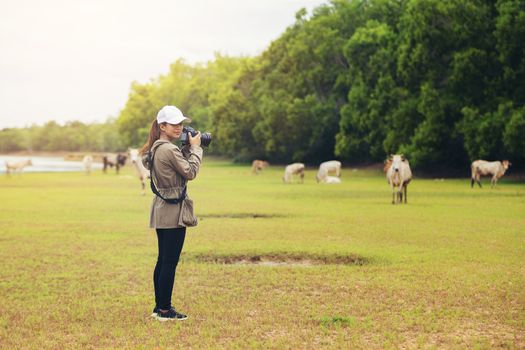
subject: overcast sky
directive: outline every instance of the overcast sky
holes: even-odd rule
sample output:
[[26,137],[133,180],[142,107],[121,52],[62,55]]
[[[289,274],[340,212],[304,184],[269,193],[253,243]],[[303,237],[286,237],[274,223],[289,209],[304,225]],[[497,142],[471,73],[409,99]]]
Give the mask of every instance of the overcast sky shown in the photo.
[[0,0],[0,128],[28,126],[35,123],[40,125],[49,120],[59,121],[78,120],[85,122],[104,121],[111,116],[117,116],[126,102],[131,81],[145,82],[167,72],[170,64],[180,57],[189,63],[204,62],[212,59],[215,52],[230,55],[258,55],[291,24],[295,21],[295,13],[302,7],[307,8],[309,15],[314,7],[327,2],[318,0],[159,0]]

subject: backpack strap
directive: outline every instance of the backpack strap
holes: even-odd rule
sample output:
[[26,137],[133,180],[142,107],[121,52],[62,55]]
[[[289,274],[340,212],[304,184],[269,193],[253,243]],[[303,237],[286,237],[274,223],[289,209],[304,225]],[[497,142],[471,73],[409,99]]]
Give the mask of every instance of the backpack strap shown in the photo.
[[148,157],[150,157],[151,171],[150,181],[150,185],[152,192],[160,198],[168,203],[173,204],[177,204],[181,202],[185,199],[187,190],[187,183],[184,187],[181,196],[178,198],[172,199],[174,198],[164,198],[160,193],[156,187],[154,181],[154,154],[155,152],[150,150]]

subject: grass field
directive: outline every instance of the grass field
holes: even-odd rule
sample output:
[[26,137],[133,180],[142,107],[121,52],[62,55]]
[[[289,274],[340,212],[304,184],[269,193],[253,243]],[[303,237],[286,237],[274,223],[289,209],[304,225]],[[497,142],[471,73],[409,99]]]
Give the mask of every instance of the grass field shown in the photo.
[[159,323],[149,317],[153,305],[152,273],[156,257],[156,236],[147,226],[151,195],[141,196],[138,181],[129,167],[120,174],[24,174],[19,177],[0,176],[0,348],[5,349],[92,349],[265,348],[305,349],[312,348],[525,348],[525,184],[502,180],[497,188],[470,189],[468,179],[436,181],[416,178],[408,189],[408,205],[390,205],[390,190],[381,172],[343,169],[342,185],[316,185],[314,170],[307,171],[305,185],[281,183],[282,167],[271,167],[258,176],[251,175],[249,167],[206,160],[199,176],[188,188],[201,223],[189,231],[178,270],[173,304],[191,317],[185,322]]

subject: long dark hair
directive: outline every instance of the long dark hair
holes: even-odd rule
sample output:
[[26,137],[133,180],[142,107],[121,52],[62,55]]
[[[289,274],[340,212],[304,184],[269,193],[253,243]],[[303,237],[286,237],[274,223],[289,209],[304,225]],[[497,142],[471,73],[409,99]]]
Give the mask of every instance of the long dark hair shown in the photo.
[[[143,155],[149,151],[156,140],[157,141],[160,137],[160,125],[158,124],[156,119],[154,119],[151,125],[148,137],[148,139],[145,144],[144,144],[140,150],[140,154]],[[162,123],[160,124],[164,124],[166,123]]]

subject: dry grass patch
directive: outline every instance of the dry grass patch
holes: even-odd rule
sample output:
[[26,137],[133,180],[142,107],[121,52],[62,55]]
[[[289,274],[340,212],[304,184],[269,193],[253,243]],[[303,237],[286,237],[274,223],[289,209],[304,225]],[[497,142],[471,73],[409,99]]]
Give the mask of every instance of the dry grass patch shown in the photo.
[[253,255],[244,254],[234,255],[224,255],[202,254],[184,255],[184,259],[197,262],[232,265],[245,265],[249,264],[253,265],[270,266],[303,266],[326,265],[356,265],[360,266],[372,263],[370,259],[356,255],[314,255],[306,253],[285,254],[269,253],[271,254]]

